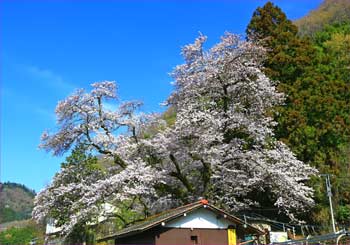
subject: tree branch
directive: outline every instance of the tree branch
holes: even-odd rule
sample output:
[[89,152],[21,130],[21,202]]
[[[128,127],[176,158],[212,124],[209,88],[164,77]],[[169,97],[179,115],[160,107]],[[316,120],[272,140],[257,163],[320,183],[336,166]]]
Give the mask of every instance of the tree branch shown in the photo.
[[186,188],[190,193],[194,193],[192,192],[194,191],[192,186],[186,177],[186,176],[182,174],[181,169],[174,155],[172,154],[169,155],[171,161],[172,161],[175,166],[176,170],[176,172],[171,172],[170,175],[179,179]]
[[111,136],[111,134],[109,130],[105,124],[105,123],[102,112],[102,100],[100,96],[98,98],[97,96],[98,108],[98,113],[100,120],[99,119],[101,127],[105,132],[106,134],[109,138],[109,139],[113,138]]
[[126,164],[117,154],[113,154],[111,151],[107,150],[104,149],[92,141],[89,131],[88,126],[85,126],[85,134],[91,146],[93,146],[99,153],[111,156],[112,158],[113,156],[114,163],[118,165],[124,169],[128,166]]
[[189,153],[190,157],[194,160],[199,160],[202,164],[203,168],[201,173],[201,177],[203,182],[203,193],[202,193],[205,198],[209,197],[207,196],[208,194],[211,175],[211,167],[210,163],[207,162],[201,157],[200,156]]

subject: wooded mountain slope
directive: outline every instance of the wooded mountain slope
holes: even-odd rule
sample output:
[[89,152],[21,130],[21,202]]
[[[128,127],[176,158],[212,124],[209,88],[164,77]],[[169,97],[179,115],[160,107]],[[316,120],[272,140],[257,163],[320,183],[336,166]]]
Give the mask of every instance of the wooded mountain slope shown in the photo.
[[33,208],[33,201],[35,194],[35,192],[20,184],[7,182],[8,183],[0,183],[0,223],[9,222],[9,221],[27,219],[31,217],[31,213]]
[[325,0],[319,7],[304,17],[294,22],[298,26],[300,35],[305,35],[312,36],[316,32],[321,30],[325,25],[345,22],[350,20],[350,0]]

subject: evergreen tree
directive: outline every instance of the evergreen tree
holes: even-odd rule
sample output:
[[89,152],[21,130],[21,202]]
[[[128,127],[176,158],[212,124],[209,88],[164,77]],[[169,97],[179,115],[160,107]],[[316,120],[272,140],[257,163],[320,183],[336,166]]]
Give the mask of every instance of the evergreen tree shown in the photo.
[[297,35],[297,27],[289,20],[279,7],[270,2],[268,2],[262,7],[257,8],[253,14],[252,18],[246,30],[248,40],[258,43],[267,49],[268,58],[266,60],[264,65],[266,74],[271,78],[275,80],[279,80],[282,83],[284,92],[288,92],[289,88],[285,88],[285,85],[293,85],[296,78],[301,76],[305,72],[305,68],[312,63],[312,59],[314,55],[314,51],[307,39],[300,39]]
[[[266,73],[273,79],[280,81],[279,89],[286,93],[287,97],[286,104],[279,108],[275,117],[278,122],[276,129],[276,136],[290,147],[300,160],[317,167],[321,172],[336,174],[333,180],[334,186],[343,190],[344,196],[348,196],[348,186],[343,187],[336,177],[349,174],[349,167],[346,162],[350,158],[348,153],[350,138],[350,99],[349,66],[350,62],[349,55],[349,38],[344,31],[346,27],[330,27],[326,30],[315,35],[315,40],[304,39],[297,35],[297,28],[287,18],[280,8],[269,2],[264,6],[256,10],[247,29],[248,39],[261,44],[267,49],[268,57],[264,64]],[[317,205],[313,215],[315,221],[321,221],[328,220],[328,204],[325,194],[323,179],[315,179],[312,184],[316,191],[316,199]],[[335,199],[348,204],[349,200],[336,194]]]

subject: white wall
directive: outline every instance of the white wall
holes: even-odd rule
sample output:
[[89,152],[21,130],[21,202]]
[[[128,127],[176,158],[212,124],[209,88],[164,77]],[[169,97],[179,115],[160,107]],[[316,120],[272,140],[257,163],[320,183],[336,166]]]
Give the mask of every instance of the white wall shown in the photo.
[[226,229],[229,225],[233,225],[235,223],[233,223],[221,216],[220,217],[222,218],[218,218],[216,213],[204,208],[200,208],[200,209],[194,211],[186,214],[186,216],[182,216],[176,219],[164,224],[165,227],[182,228],[205,228],[222,229]]
[[56,228],[54,219],[50,218],[49,218],[46,225],[46,234],[53,234],[57,232],[59,232],[63,229],[61,227],[57,227]]

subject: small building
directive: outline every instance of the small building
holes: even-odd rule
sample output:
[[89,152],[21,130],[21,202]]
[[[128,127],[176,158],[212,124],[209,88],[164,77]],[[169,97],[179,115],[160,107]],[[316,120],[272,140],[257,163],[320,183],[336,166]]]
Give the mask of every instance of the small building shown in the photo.
[[140,222],[125,228],[109,236],[99,239],[100,241],[113,240],[116,245],[125,244],[174,245],[204,244],[207,245],[234,245],[247,240],[256,241],[264,234],[261,230],[250,225],[238,218],[208,203],[207,199],[190,204],[174,209],[169,210],[150,217]]

